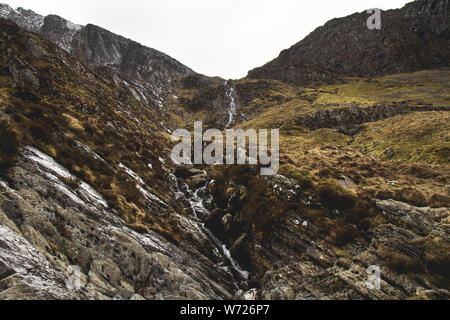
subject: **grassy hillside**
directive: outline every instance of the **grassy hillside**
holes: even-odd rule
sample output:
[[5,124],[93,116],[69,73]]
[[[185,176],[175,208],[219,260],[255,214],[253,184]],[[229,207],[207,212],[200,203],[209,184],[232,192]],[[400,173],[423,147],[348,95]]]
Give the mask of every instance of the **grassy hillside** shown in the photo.
[[[405,115],[398,116],[374,123],[365,124],[361,133],[356,136],[352,146],[361,148],[366,153],[381,158],[389,158],[393,160],[399,160],[448,165],[450,164],[450,116],[449,112],[417,112]],[[393,150],[390,156],[385,150]]]
[[[281,173],[299,179],[307,179],[317,186],[323,181],[331,179],[337,183],[344,176],[352,179],[355,184],[348,188],[359,194],[364,194],[370,197],[391,198],[424,205],[449,205],[448,175],[450,151],[449,131],[450,127],[449,111],[435,111],[450,107],[449,83],[450,71],[444,69],[418,72],[410,74],[387,76],[375,79],[347,79],[345,83],[325,86],[297,87],[274,81],[259,80],[241,80],[238,86],[247,88],[252,94],[242,107],[244,111],[252,110],[254,117],[248,121],[241,123],[236,127],[245,128],[281,128]],[[311,126],[315,126],[319,121],[304,116],[314,114],[318,117],[345,108],[373,106],[378,105],[387,106],[388,110],[404,109],[404,114],[385,114],[381,111],[382,120],[357,124],[354,135],[341,133],[340,129],[332,125],[314,130],[298,125],[298,119],[309,119]],[[414,196],[421,200],[414,201]]]

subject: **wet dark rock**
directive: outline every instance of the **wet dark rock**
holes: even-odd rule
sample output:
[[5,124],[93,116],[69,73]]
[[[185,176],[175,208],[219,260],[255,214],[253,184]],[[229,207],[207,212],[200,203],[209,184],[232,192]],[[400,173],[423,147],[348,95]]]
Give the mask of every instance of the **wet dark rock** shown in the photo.
[[227,232],[225,226],[228,222],[223,220],[226,215],[225,211],[221,209],[214,209],[210,214],[205,220],[205,226],[213,232],[218,238],[222,240],[227,239]]
[[244,233],[234,242],[230,249],[231,254],[235,254],[240,250],[242,250],[242,246],[243,246],[247,237],[247,234]]

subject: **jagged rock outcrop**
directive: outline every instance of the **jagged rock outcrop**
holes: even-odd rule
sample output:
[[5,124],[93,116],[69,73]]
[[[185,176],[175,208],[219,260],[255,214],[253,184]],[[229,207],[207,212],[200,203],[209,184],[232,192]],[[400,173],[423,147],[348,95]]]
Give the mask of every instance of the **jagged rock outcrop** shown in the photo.
[[367,26],[367,21],[371,14],[365,13],[356,13],[347,17],[331,20],[323,26],[318,28],[304,39],[289,49],[283,51],[278,58],[261,67],[249,72],[249,78],[266,79],[276,79],[290,83],[301,84],[316,82],[322,74],[323,79],[330,79],[330,72],[345,76],[356,76],[367,77],[405,72],[449,66],[450,46],[449,12],[450,12],[449,0],[417,0],[406,5],[402,9],[382,11],[382,25],[381,30],[370,30]]
[[335,129],[342,133],[352,135],[359,129],[362,124],[367,123],[374,122],[399,115],[419,111],[433,111],[448,110],[450,109],[445,107],[421,106],[409,106],[404,103],[394,103],[390,105],[378,105],[366,107],[362,106],[340,107],[332,108],[302,115],[295,119],[294,123],[302,126],[311,130],[316,130],[322,128],[330,128]]
[[[227,173],[225,187],[217,185],[213,188],[223,191],[223,207],[212,212],[206,224],[226,242],[231,244],[232,252],[241,263],[251,268],[257,279],[258,286],[249,291],[242,290],[236,293],[235,299],[288,299],[405,299],[416,298],[449,299],[450,295],[448,289],[449,237],[449,208],[419,208],[406,203],[393,200],[374,200],[372,210],[369,206],[359,213],[363,216],[345,219],[349,212],[334,201],[324,201],[323,191],[310,194],[307,187],[301,187],[296,180],[280,175],[267,178],[266,185],[276,196],[280,202],[271,197],[276,207],[286,206],[282,213],[278,212],[270,226],[270,230],[262,235],[257,230],[257,223],[264,219],[265,209],[257,210],[259,217],[249,218],[250,210],[246,206],[246,198],[256,190],[255,186],[238,183],[240,176]],[[371,268],[377,267],[381,272],[380,287],[371,287]],[[363,215],[370,216],[370,226],[364,227]],[[261,182],[257,184],[259,191],[265,185]],[[215,200],[222,199],[216,195]],[[267,209],[268,203],[262,206]]]
[[[269,240],[259,244],[259,254],[267,257],[274,265],[274,270],[266,272],[261,282],[261,288],[251,295],[249,299],[394,299],[417,298],[450,299],[450,291],[431,283],[428,273],[446,278],[449,274],[444,263],[440,268],[434,268],[436,261],[449,261],[449,255],[445,248],[448,248],[449,212],[448,208],[437,209],[419,208],[389,199],[388,201],[378,201],[377,205],[389,220],[377,227],[371,240],[347,245],[338,250],[319,234],[314,223],[309,222],[300,224],[301,218],[291,217],[291,222],[281,225]],[[369,274],[368,270],[369,266],[379,266],[381,271],[381,286],[377,289],[368,288]],[[439,257],[427,250],[441,245],[443,256]],[[415,280],[404,275],[405,272],[416,272]],[[445,281],[440,284],[445,287]]]
[[166,55],[154,49],[148,48],[128,39],[114,34],[106,30],[96,26],[89,24],[81,29],[79,35],[73,40],[72,44],[71,53],[78,57],[89,66],[94,69],[101,67],[111,67],[119,73],[128,76],[136,81],[140,81],[152,84],[163,88],[169,86],[171,81],[175,78],[188,75],[193,74],[192,70]]
[[[35,31],[54,43],[66,51],[71,53],[74,39],[79,36],[80,31],[83,29],[83,26],[74,24],[67,20],[55,15],[50,15],[43,18],[43,22],[42,26],[39,30]],[[15,21],[12,19],[13,23]]]
[[25,29],[35,33],[39,32],[42,27],[44,23],[44,17],[36,13],[31,10],[27,10],[23,8],[18,8],[15,10],[9,6],[5,4],[0,4],[0,18],[8,19],[12,21],[21,27]]
[[283,64],[269,64],[257,69],[251,70],[248,74],[248,78],[259,79],[270,79],[277,80],[296,85],[313,84],[328,84],[340,81],[339,75],[326,67],[323,67],[313,63],[306,63],[302,61],[296,61]]

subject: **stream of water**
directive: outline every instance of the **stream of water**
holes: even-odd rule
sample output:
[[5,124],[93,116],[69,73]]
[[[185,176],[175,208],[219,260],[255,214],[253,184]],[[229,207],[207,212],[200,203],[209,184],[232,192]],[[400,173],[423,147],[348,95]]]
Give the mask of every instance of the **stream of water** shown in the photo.
[[[229,119],[225,129],[227,129],[232,125],[235,119],[236,114],[236,110],[235,91],[234,89],[231,85],[230,87],[227,91],[227,96],[229,99],[229,108],[228,112],[229,114]],[[228,86],[228,81],[224,84],[227,86]]]
[[[177,189],[176,193],[178,197],[185,197],[190,204],[193,216],[197,219],[210,215],[211,211],[205,205],[205,203],[211,204],[213,199],[211,195],[208,194],[207,189],[212,182],[213,181],[208,182],[204,187],[200,187],[193,191],[186,183],[183,184],[181,189],[177,178],[173,174],[171,178]],[[232,269],[244,280],[248,280],[249,272],[243,269],[239,264],[232,256],[226,245],[221,242],[203,223],[199,222],[206,234],[212,241],[218,251]]]

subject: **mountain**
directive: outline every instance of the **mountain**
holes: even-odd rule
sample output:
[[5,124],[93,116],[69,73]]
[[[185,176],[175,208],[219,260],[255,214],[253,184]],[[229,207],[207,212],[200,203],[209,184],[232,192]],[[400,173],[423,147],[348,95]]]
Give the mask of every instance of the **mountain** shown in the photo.
[[172,82],[177,78],[195,74],[191,69],[183,65],[174,59],[156,50],[143,46],[136,42],[112,33],[102,28],[90,24],[83,26],[75,24],[56,15],[40,16],[32,11],[19,8],[15,10],[4,4],[0,4],[0,18],[8,19],[27,30],[37,33],[56,44],[63,49],[76,57],[84,64],[94,70],[100,70],[105,77],[128,90],[134,95],[160,108],[172,91]]
[[[436,31],[432,46],[429,35],[416,42],[418,49],[400,57],[389,68],[409,65],[421,71],[385,75],[378,55],[371,53],[376,64],[363,66],[375,75],[349,76],[345,71],[358,67],[354,60],[344,59],[340,70],[314,63],[295,62],[266,78],[247,78],[231,81],[199,75],[165,55],[92,25],[76,26],[57,16],[42,17],[25,9],[14,10],[2,4],[0,23],[0,299],[137,299],[160,300],[183,299],[283,299],[450,299],[450,197],[448,192],[450,157],[450,70],[446,60],[430,60],[430,66],[408,58],[428,45],[434,55],[447,38],[439,13],[435,22],[425,19],[413,28]],[[192,129],[194,120],[203,120],[205,128],[280,129],[280,169],[276,176],[260,177],[260,166],[182,166],[171,161],[171,131],[178,128]],[[380,288],[370,289],[367,285],[369,267],[381,268]],[[404,8],[437,10],[438,1],[415,1]],[[322,52],[334,51],[335,43],[322,43]]]
[[331,82],[337,75],[344,76],[368,77],[416,71],[446,66],[450,66],[450,37],[449,20],[450,6],[448,0],[418,0],[405,5],[402,9],[385,11],[381,12],[382,26],[380,30],[370,30],[367,26],[367,21],[371,14],[365,13],[356,13],[346,17],[332,20],[314,31],[304,39],[290,48],[282,52],[279,57],[263,66],[250,71],[247,76],[254,79],[274,79],[296,84],[318,82]]

